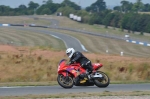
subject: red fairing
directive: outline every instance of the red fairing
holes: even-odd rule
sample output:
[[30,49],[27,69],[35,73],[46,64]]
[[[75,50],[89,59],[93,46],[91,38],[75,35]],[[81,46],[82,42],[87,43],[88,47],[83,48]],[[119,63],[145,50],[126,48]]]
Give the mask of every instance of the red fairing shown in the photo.
[[66,71],[70,72],[69,73],[69,75],[71,75],[75,77],[79,76],[78,75],[78,70],[80,69],[80,73],[84,73],[86,71],[82,68],[80,68],[80,65],[79,63],[72,64],[70,65],[66,64],[66,60],[62,59],[64,60],[61,60],[58,66],[58,74],[64,74],[62,75],[66,76]]
[[96,70],[97,70],[103,66],[103,64],[99,63],[93,63],[95,64],[91,64],[93,65],[93,69]]
[[[67,76],[66,70],[67,72],[68,70],[68,75],[71,76],[77,77],[79,72],[78,71],[79,69],[80,73],[81,74],[86,72],[86,70],[85,69],[81,67],[79,63],[75,63],[70,65],[66,64],[66,60],[64,59],[60,61],[58,67],[58,74],[63,74],[61,75]],[[95,64],[91,64],[93,65],[93,69],[96,70],[97,70],[103,66],[101,63],[93,63]]]

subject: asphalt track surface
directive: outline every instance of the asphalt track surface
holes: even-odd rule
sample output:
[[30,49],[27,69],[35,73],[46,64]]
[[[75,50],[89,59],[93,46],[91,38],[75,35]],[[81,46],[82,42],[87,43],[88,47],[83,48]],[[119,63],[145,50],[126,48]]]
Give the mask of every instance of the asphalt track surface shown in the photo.
[[110,84],[108,87],[104,88],[99,88],[95,86],[88,86],[90,87],[79,86],[81,87],[77,86],[78,87],[74,86],[73,88],[69,89],[65,89],[59,86],[37,86],[33,87],[35,86],[19,87],[0,87],[0,96],[17,96],[34,95],[46,95],[55,94],[72,93],[78,93],[85,92],[89,93],[98,92],[96,93],[101,92],[107,91],[112,92],[124,92],[131,91],[129,92],[136,91],[150,91],[150,84]]
[[82,52],[86,51],[86,50],[83,46],[79,40],[71,36],[64,34],[56,32],[54,32],[46,30],[41,30],[36,27],[4,27],[7,28],[14,28],[20,30],[29,31],[33,32],[40,33],[48,34],[58,39],[61,39],[65,44],[66,48],[70,48],[71,47],[76,48],[74,49]]

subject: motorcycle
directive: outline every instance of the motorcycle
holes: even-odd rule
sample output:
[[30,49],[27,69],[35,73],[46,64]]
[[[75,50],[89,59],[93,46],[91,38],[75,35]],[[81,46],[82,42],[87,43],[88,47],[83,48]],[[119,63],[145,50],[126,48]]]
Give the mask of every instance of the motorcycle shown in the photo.
[[[98,87],[103,88],[108,86],[110,82],[110,80],[108,76],[107,77],[106,73],[102,72],[103,71],[98,71],[103,65],[100,63],[93,63],[92,65],[94,70],[93,70],[94,72],[89,75],[87,74],[86,73],[87,71],[83,68],[81,67],[79,63],[69,64],[67,64],[67,60],[63,59],[59,62],[58,67],[58,72],[57,81],[60,86],[64,88],[71,88],[75,85],[76,86],[92,86],[96,85]],[[83,77],[80,77],[78,76],[83,74],[85,74],[87,75]],[[78,78],[80,79],[75,79]]]

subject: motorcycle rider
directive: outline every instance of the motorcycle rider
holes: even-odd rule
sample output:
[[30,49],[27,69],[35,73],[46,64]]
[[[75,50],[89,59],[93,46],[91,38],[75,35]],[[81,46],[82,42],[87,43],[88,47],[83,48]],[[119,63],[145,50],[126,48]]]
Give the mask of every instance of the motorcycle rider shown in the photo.
[[[68,48],[66,51],[67,56],[70,58],[69,64],[70,63],[71,64],[75,62],[80,63],[81,66],[87,71],[86,74],[87,75],[91,74],[93,70],[92,64],[90,60],[84,56],[81,52],[73,50],[75,49],[73,48]],[[78,76],[84,78],[84,75],[80,75]]]

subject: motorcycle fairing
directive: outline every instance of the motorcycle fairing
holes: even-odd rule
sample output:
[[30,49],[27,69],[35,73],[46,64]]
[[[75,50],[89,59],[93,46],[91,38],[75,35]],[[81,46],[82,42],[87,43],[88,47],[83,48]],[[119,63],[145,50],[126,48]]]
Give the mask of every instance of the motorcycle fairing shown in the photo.
[[93,63],[92,66],[93,64],[93,69],[96,70],[97,70],[103,66],[101,63]]
[[[67,71],[69,76],[70,74],[74,76],[75,77],[79,76],[78,75],[77,70],[74,70],[76,69],[72,66],[66,66],[64,67],[60,69],[59,69],[58,73],[60,74],[64,74],[62,75],[67,76],[67,72],[66,74]],[[60,65],[60,67],[61,67],[61,66]]]

